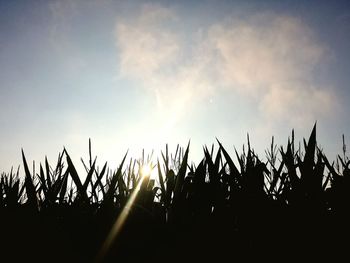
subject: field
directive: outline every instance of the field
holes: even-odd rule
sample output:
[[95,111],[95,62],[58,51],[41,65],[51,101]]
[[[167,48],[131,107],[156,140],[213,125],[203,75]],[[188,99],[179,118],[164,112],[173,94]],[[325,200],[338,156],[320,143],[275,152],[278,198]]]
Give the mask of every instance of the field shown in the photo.
[[197,164],[190,163],[188,156],[190,145],[184,148],[178,147],[174,154],[169,154],[167,146],[156,161],[150,156],[135,160],[125,155],[116,171],[109,170],[107,163],[99,166],[92,154],[90,142],[89,160],[83,162],[87,173],[79,176],[67,150],[63,150],[54,166],[46,161],[35,168],[30,169],[23,151],[23,168],[0,175],[0,213],[1,235],[0,258],[15,262],[126,262],[135,261],[148,262],[219,261],[254,260],[283,261],[288,259],[305,260],[325,259],[336,260],[347,255],[349,231],[350,170],[344,142],[344,151],[334,162],[330,161],[317,146],[315,125],[308,140],[304,140],[303,147],[295,148],[294,133],[285,147],[276,146],[272,141],[264,159],[258,158],[248,141],[242,153],[235,150],[235,156],[231,156],[219,141],[211,148],[204,147],[202,161]]

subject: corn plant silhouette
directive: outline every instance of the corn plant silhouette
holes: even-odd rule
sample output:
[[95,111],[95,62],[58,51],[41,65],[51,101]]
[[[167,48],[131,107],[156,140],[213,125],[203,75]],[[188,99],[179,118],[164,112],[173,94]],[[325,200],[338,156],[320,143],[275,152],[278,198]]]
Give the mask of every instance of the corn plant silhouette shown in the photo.
[[[350,161],[346,153],[345,141],[343,136],[343,154],[337,156],[336,162],[330,162],[316,143],[316,123],[302,149],[295,149],[294,130],[285,148],[275,145],[273,137],[264,162],[259,158],[250,144],[249,136],[241,154],[234,148],[234,159],[217,138],[218,148],[203,146],[203,159],[197,164],[189,162],[190,143],[185,149],[177,146],[175,154],[170,154],[167,145],[155,163],[151,155],[127,161],[125,155],[116,171],[111,170],[106,162],[100,167],[92,153],[91,141],[89,139],[89,161],[81,160],[86,172],[85,176],[79,175],[67,150],[59,154],[56,164],[52,166],[46,158],[37,171],[30,168],[22,149],[23,168],[0,174],[0,213],[1,235],[0,258],[13,261],[60,262],[64,261],[109,262],[117,260],[168,261],[230,260],[277,259],[295,256],[299,259],[329,257],[333,260],[346,255],[347,243],[341,241],[350,234],[349,225]],[[144,167],[149,167],[149,172],[145,176]],[[326,253],[320,253],[320,248],[325,248]]]

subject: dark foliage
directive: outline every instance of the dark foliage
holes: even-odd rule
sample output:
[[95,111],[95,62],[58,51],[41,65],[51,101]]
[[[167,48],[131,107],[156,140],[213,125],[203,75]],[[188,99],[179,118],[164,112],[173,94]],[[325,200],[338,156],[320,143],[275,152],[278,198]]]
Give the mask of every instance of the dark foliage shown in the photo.
[[[151,156],[126,163],[127,154],[116,171],[110,171],[105,163],[100,170],[91,153],[91,144],[89,141],[89,160],[87,164],[83,161],[86,172],[84,181],[79,175],[67,151],[59,155],[56,166],[52,167],[47,160],[39,168],[39,172],[31,171],[22,151],[24,175],[19,171],[2,174],[0,184],[0,213],[1,237],[0,259],[10,261],[51,262],[132,261],[151,262],[218,261],[257,260],[280,261],[294,259],[298,260],[335,259],[347,256],[349,229],[350,162],[345,154],[331,164],[316,143],[316,125],[308,141],[304,141],[304,151],[294,149],[294,133],[285,148],[277,148],[272,140],[271,146],[267,152],[267,161],[263,162],[255,153],[249,142],[246,150],[232,158],[218,140],[218,151],[204,147],[204,159],[197,165],[188,163],[189,145],[184,149],[178,147],[174,156],[169,156],[168,148],[160,154],[162,158],[153,165]],[[127,217],[118,235],[114,236],[104,255],[99,254],[104,243],[122,212],[128,211]],[[147,165],[158,173],[155,178],[141,171]],[[132,203],[128,202],[134,194],[135,198]]]

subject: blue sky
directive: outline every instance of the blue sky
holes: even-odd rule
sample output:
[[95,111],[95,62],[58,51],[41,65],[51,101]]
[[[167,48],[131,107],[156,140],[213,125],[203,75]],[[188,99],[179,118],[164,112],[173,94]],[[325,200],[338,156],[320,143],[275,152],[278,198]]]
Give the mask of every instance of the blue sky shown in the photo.
[[69,1],[0,1],[0,170],[5,171],[21,163],[20,150],[23,146],[29,160],[43,161],[46,154],[53,161],[64,145],[78,163],[80,157],[87,158],[88,138],[92,138],[94,151],[100,162],[107,161],[115,168],[128,148],[132,157],[139,157],[143,148],[159,151],[167,142],[173,150],[178,142],[184,147],[191,138],[191,160],[198,161],[201,156],[202,145],[214,143],[217,136],[232,153],[234,145],[239,149],[246,140],[246,133],[250,134],[252,144],[262,156],[273,134],[278,144],[285,144],[293,127],[298,140],[308,135],[317,119],[319,142],[331,159],[342,150],[341,135],[349,136],[349,117],[350,43],[350,8],[346,1],[249,1],[116,1],[103,0],[89,1],[73,0]]

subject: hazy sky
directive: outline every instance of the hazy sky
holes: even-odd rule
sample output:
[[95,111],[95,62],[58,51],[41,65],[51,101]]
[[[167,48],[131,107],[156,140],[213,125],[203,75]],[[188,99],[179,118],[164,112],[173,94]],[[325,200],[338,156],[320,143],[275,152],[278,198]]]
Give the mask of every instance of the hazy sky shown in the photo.
[[5,171],[21,163],[20,150],[23,146],[29,160],[43,161],[46,154],[53,162],[65,145],[76,162],[88,154],[88,138],[92,138],[94,152],[100,162],[109,161],[111,167],[116,167],[128,148],[133,157],[140,156],[142,148],[160,150],[167,142],[173,150],[178,142],[184,147],[191,138],[190,158],[195,161],[200,160],[202,145],[214,143],[217,136],[232,153],[234,145],[239,149],[246,140],[246,133],[250,134],[252,144],[261,155],[274,134],[277,142],[285,145],[293,127],[298,140],[308,135],[317,119],[319,142],[331,159],[342,150],[341,135],[350,141],[349,105],[350,57],[350,5],[345,1],[178,1],[78,1],[14,1],[0,1],[0,170]]

